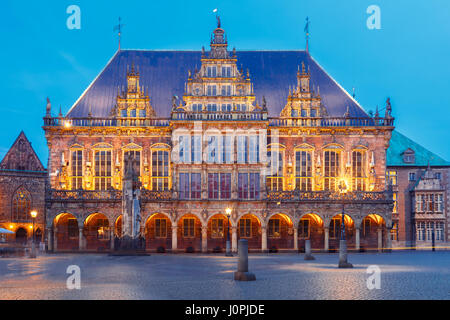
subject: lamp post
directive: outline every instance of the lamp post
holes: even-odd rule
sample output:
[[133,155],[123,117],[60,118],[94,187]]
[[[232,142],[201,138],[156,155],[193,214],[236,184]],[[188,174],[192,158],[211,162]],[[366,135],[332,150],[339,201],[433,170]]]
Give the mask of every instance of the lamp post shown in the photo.
[[32,244],[30,258],[36,258],[35,238],[35,219],[37,215],[37,211],[33,210],[30,214],[31,215],[33,224],[32,229]]
[[341,268],[351,268],[354,266],[350,263],[348,263],[347,258],[347,243],[345,237],[345,199],[344,197],[348,190],[347,184],[345,180],[342,180],[338,187],[342,200],[342,212],[341,233],[340,237],[339,256],[339,262],[338,267]]
[[230,222],[230,218],[232,210],[233,209],[228,208],[226,209],[227,223],[227,232],[226,249],[226,256],[230,257],[234,255],[231,253],[230,238],[229,226]]

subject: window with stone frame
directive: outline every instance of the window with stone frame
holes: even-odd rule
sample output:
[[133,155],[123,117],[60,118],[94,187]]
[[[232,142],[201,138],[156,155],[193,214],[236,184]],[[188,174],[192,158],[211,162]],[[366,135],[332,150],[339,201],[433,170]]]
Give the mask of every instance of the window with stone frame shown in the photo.
[[269,220],[268,227],[268,237],[273,238],[279,238],[281,237],[280,226],[280,219],[276,218],[273,218]]
[[297,150],[295,153],[295,182],[297,190],[306,191],[312,191],[312,152],[307,150]]
[[391,229],[390,234],[391,240],[396,241],[398,240],[398,223],[396,222],[394,222]]
[[366,191],[366,174],[365,170],[366,164],[366,152],[361,150],[356,151],[352,151],[352,191]]
[[170,177],[169,158],[169,150],[164,150],[152,149],[151,154],[151,183],[153,191],[165,191],[169,190]]
[[201,199],[201,173],[179,173],[179,199]]
[[338,180],[340,176],[341,152],[328,150],[324,152],[324,190],[337,191]]
[[83,179],[83,150],[81,149],[71,149],[71,161],[70,165],[71,169],[71,189],[74,190],[81,190],[83,185],[82,183]]
[[416,239],[419,241],[425,241],[425,222],[416,222]]
[[30,212],[32,205],[31,194],[24,187],[20,187],[15,193],[12,200],[12,222],[25,222],[31,220]]
[[309,239],[310,235],[310,219],[304,218],[303,218],[299,221],[298,232],[298,237],[301,239]]
[[387,170],[386,175],[386,180],[389,185],[389,183],[393,186],[397,186],[397,174],[398,174],[396,170]]
[[241,199],[255,200],[259,199],[260,195],[260,173],[238,173],[238,198]]
[[226,224],[225,219],[221,218],[213,218],[211,221],[211,237],[214,238],[223,238],[224,236],[224,225]]
[[195,218],[184,218],[183,221],[183,237],[186,238],[194,238],[195,236]]
[[238,225],[239,235],[240,238],[251,238],[252,236],[252,226],[251,219],[247,218],[241,218],[239,221]]
[[103,191],[111,189],[112,175],[112,150],[96,150],[94,153],[94,168],[95,173],[94,180],[95,190]]
[[333,218],[330,222],[329,235],[330,239],[336,239],[340,237],[341,229],[341,219],[336,217],[337,218]]
[[284,157],[283,155],[284,151],[275,147],[273,147],[268,149],[267,156],[269,163],[269,174],[266,178],[267,182],[267,191],[283,191],[283,179],[284,173],[283,175],[284,165]]
[[166,238],[167,236],[167,219],[163,218],[157,218],[156,217],[154,226],[155,230],[155,237],[158,238]]

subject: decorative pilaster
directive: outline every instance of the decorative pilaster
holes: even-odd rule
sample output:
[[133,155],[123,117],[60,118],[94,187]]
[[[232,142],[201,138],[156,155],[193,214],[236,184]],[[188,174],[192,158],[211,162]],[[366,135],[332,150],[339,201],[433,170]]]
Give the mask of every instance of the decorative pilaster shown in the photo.
[[264,225],[262,228],[261,226],[261,247],[263,253],[267,252],[267,229]]
[[232,252],[237,252],[237,228],[236,226],[232,226],[231,228],[232,232]]

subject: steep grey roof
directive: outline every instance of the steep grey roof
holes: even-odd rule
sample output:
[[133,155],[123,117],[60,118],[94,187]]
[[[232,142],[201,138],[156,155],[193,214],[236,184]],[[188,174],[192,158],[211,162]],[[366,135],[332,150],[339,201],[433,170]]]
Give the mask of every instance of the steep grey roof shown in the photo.
[[[148,88],[151,104],[159,117],[169,117],[171,110],[171,101],[173,96],[182,97],[189,70],[193,71],[201,66],[201,51],[164,51],[142,50],[121,50],[116,53],[104,69],[68,112],[67,116],[71,118],[80,117],[87,117],[91,109],[93,117],[109,117],[111,110],[115,105],[118,86],[126,86],[126,80],[127,68],[134,64],[141,76],[140,82],[142,86]],[[296,75],[298,66],[303,62],[310,68],[311,76],[311,85],[319,86],[323,104],[327,109],[329,116],[339,117],[344,115],[348,106],[351,117],[367,117],[366,113],[352,97],[330,77],[306,51],[237,51],[238,68],[249,69],[257,101],[261,103],[263,95],[266,99],[269,115],[274,117],[278,116],[286,104],[289,86],[296,86]]]

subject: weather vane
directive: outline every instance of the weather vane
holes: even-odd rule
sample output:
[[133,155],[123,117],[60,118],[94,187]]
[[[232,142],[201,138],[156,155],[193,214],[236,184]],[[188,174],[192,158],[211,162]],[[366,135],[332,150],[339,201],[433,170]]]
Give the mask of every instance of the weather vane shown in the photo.
[[113,31],[118,31],[119,47],[119,52],[121,49],[121,37],[122,27],[123,27],[125,26],[121,23],[121,19],[119,16],[119,24],[115,26],[114,27]]

